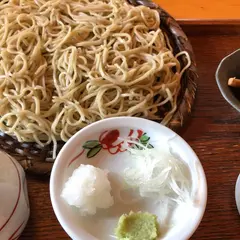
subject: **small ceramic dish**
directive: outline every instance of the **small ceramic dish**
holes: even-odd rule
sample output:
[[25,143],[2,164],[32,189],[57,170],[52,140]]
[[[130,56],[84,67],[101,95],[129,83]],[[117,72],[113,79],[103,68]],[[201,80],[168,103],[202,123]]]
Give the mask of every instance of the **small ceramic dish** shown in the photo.
[[239,173],[235,186],[235,199],[238,212],[240,215],[240,175]]
[[234,89],[228,86],[228,79],[233,77],[240,78],[240,49],[239,49],[224,58],[220,63],[217,69],[216,74],[216,80],[219,88],[222,95],[228,103],[238,111],[240,112],[240,98],[239,100],[236,96],[238,93],[240,97],[240,89]]
[[[197,228],[203,216],[205,210],[207,198],[207,186],[204,171],[198,158],[189,145],[179,136],[171,130],[158,123],[146,119],[131,117],[119,117],[117,118],[111,118],[99,121],[88,126],[81,130],[76,134],[67,142],[58,155],[53,167],[50,180],[50,195],[54,211],[61,225],[71,238],[75,240],[109,240],[114,239],[114,230],[121,215],[133,211],[147,211],[161,217],[164,211],[161,207],[161,204],[157,204],[154,200],[147,198],[140,203],[124,204],[118,201],[115,197],[122,184],[120,177],[121,173],[128,165],[127,156],[128,152],[124,152],[122,148],[121,139],[129,136],[134,139],[147,139],[153,147],[157,147],[164,143],[168,143],[173,152],[179,156],[188,165],[191,176],[193,198],[189,205],[185,203],[176,209],[176,213],[166,214],[166,218],[160,228],[161,236],[159,239],[170,240],[184,240],[189,238]],[[98,210],[95,216],[80,217],[78,210],[66,204],[64,200],[60,196],[65,182],[72,174],[73,170],[77,168],[81,164],[89,164],[109,171],[109,178],[112,188],[112,194],[114,197],[114,205],[108,209]],[[174,224],[164,225],[165,220],[170,222],[169,218],[174,219]]]
[[10,240],[18,239],[18,238],[24,229],[27,223],[29,216],[30,212],[27,189],[25,174],[24,170],[18,162],[7,154],[1,151],[0,152],[0,239],[3,240],[9,239]]

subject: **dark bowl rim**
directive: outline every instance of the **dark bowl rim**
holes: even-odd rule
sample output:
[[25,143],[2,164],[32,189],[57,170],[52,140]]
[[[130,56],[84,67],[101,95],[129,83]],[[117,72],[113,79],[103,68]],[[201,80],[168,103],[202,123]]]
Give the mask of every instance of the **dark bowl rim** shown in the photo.
[[[225,62],[233,56],[238,53],[240,53],[240,48],[225,56],[222,60],[221,60],[217,68],[215,75],[216,82],[218,86],[219,90],[221,94],[228,103],[235,109],[239,112],[240,112],[240,102],[234,95],[229,86],[229,91],[224,87],[222,82],[220,79],[220,71],[222,68]],[[228,80],[227,78],[226,81]]]

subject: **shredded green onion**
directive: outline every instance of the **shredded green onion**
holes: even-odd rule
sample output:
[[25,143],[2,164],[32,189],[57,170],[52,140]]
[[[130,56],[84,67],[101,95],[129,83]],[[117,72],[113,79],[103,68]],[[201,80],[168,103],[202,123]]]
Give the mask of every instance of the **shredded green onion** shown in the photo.
[[149,148],[145,146],[138,141],[134,142],[135,146],[140,146],[140,148],[133,147],[128,144],[129,147],[127,149],[129,152],[131,157],[128,160],[129,166],[124,171],[124,177],[125,181],[130,188],[137,188],[141,197],[147,197],[154,198],[161,201],[161,200],[170,199],[176,202],[181,202],[189,200],[190,196],[191,188],[191,175],[188,167],[186,163],[177,157],[172,155],[167,144],[163,144],[161,147]]

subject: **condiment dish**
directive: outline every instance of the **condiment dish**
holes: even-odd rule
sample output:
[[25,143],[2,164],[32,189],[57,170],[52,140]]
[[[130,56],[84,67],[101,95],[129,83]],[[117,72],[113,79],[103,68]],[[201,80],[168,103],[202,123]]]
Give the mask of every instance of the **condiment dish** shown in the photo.
[[[190,238],[197,228],[201,221],[205,210],[207,199],[207,185],[204,171],[200,162],[197,156],[189,145],[178,135],[168,128],[158,123],[145,119],[133,117],[117,117],[99,121],[84,128],[74,135],[64,146],[58,155],[53,167],[50,180],[50,193],[52,205],[55,213],[60,223],[69,236],[75,240],[105,240],[116,239],[114,233],[119,217],[125,213],[143,211],[149,212],[157,216],[160,224],[160,237],[157,239],[168,240],[185,240]],[[175,212],[171,212],[169,208],[160,204],[149,198],[144,199],[136,203],[126,204],[118,200],[119,191],[124,183],[121,178],[121,174],[123,170],[128,164],[127,152],[125,150],[121,140],[127,137],[134,139],[147,139],[154,148],[158,148],[162,143],[168,143],[172,153],[185,162],[189,169],[192,187],[192,199],[176,208]],[[61,194],[64,184],[74,171],[81,164],[89,164],[102,169],[107,169],[109,172],[109,178],[112,188],[112,194],[114,198],[114,205],[107,209],[101,209],[97,211],[96,215],[90,216],[81,216],[77,208],[69,206],[61,196]]]
[[[238,49],[224,58],[223,59],[220,63],[217,69],[216,74],[216,78],[217,84],[222,95],[229,104],[238,111],[240,112],[240,96],[239,94],[239,99],[237,98],[236,93],[236,91],[234,94],[234,89],[228,86],[228,79],[236,77],[236,78],[240,78],[240,49]],[[237,93],[240,94],[239,88],[235,90],[239,92]]]
[[240,215],[240,176],[239,174],[235,185],[235,199],[238,212]]

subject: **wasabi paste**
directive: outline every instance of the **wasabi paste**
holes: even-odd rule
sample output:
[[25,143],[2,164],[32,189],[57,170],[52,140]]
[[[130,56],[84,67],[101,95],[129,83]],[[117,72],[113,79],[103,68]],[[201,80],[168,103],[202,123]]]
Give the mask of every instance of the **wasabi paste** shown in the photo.
[[149,213],[145,213],[139,212],[137,213],[131,212],[127,215],[128,214],[123,214],[120,218],[115,232],[118,240],[156,240],[158,235],[158,228],[157,217],[154,215]]

